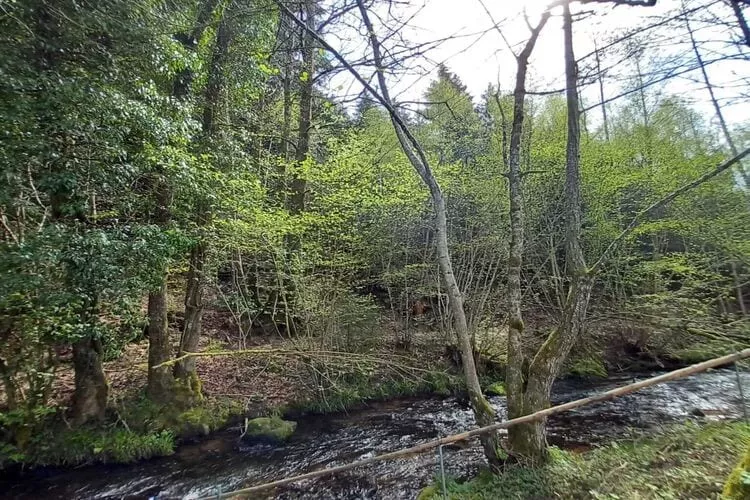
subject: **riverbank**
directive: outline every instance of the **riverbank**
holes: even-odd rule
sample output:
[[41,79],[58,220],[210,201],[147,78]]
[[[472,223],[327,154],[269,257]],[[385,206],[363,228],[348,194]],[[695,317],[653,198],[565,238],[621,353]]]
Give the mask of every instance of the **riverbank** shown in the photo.
[[[409,346],[402,346],[403,336],[395,324],[386,324],[362,351],[341,356],[320,353],[319,339],[307,337],[253,336],[240,346],[236,338],[228,335],[231,319],[217,310],[206,311],[205,330],[199,349],[202,355],[197,364],[205,399],[198,405],[185,411],[171,407],[154,405],[143,395],[143,381],[146,377],[148,340],[128,344],[117,358],[106,362],[104,368],[110,383],[110,401],[107,419],[99,424],[72,429],[64,417],[73,387],[73,372],[70,363],[63,363],[57,373],[51,404],[31,416],[27,413],[0,413],[0,430],[13,428],[14,439],[0,443],[0,469],[45,466],[72,466],[97,463],[129,463],[148,458],[172,454],[180,444],[194,442],[222,429],[238,424],[245,418],[279,415],[294,420],[309,414],[328,414],[355,409],[374,402],[409,396],[447,395],[459,393],[464,389],[461,374],[441,333],[416,325],[411,332]],[[603,349],[587,349],[585,354],[574,357],[567,365],[568,375],[587,379],[630,368],[648,369],[672,367],[681,360],[638,356],[623,356],[621,350],[605,358]],[[483,384],[488,394],[503,395],[502,378],[506,340],[502,329],[489,329],[477,338],[478,345],[485,347],[478,364],[484,369]],[[174,325],[173,343],[179,343],[178,325]]]
[[[382,335],[381,344],[368,351],[342,360],[316,359],[309,339],[285,339],[277,337],[254,337],[252,346],[260,355],[242,354],[239,347],[225,335],[226,327],[221,317],[208,312],[206,335],[201,340],[200,351],[205,354],[197,363],[204,399],[196,406],[186,410],[153,404],[143,394],[142,381],[146,376],[148,350],[146,340],[127,345],[118,358],[104,363],[104,368],[110,383],[110,400],[106,421],[73,429],[66,420],[65,413],[73,388],[72,366],[63,364],[58,373],[50,406],[32,417],[22,412],[0,413],[0,430],[11,429],[15,440],[0,442],[0,470],[10,471],[42,466],[74,466],[101,463],[126,463],[173,454],[179,445],[207,439],[210,434],[240,423],[244,417],[279,415],[294,419],[310,414],[328,414],[355,409],[372,402],[417,395],[451,395],[463,387],[461,377],[429,335],[415,335],[409,356],[393,354],[396,335]],[[176,334],[172,341],[180,342]]]
[[[729,475],[750,443],[750,425],[740,422],[699,424],[693,423],[668,427],[656,436],[612,443],[583,453],[576,453],[553,448],[550,464],[538,469],[527,469],[509,466],[501,476],[483,472],[473,479],[463,483],[452,480],[447,481],[448,497],[455,500],[553,498],[576,500],[585,499],[600,500],[604,499],[635,498],[645,500],[689,498],[718,498]],[[420,500],[441,498],[440,484],[427,487],[420,496]]]
[[[9,498],[20,500],[85,498],[103,500],[111,498],[187,498],[210,496],[297,475],[308,471],[345,464],[372,456],[416,445],[435,438],[464,431],[474,425],[471,411],[460,397],[411,397],[371,403],[360,409],[323,415],[309,414],[298,419],[296,431],[287,442],[272,445],[261,443],[238,443],[239,429],[231,428],[180,446],[172,456],[152,459],[126,465],[99,465],[71,468],[39,468],[14,477],[0,478],[0,490]],[[614,441],[625,443],[656,433],[667,426],[688,422],[704,425],[714,422],[730,422],[742,417],[741,401],[736,390],[736,373],[732,370],[716,370],[639,391],[611,401],[551,417],[548,424],[550,442],[571,453],[606,446]],[[361,468],[311,481],[296,483],[268,493],[268,498],[280,497],[297,500],[369,498],[414,500],[421,489],[432,483],[439,469],[436,453],[425,453]],[[447,476],[468,479],[478,475],[484,463],[481,448],[476,440],[444,447],[443,454]],[[611,376],[605,380],[560,380],[553,389],[553,404],[574,400],[620,386],[632,379],[632,375]],[[491,396],[489,400],[501,419],[506,419],[505,396]],[[750,388],[750,373],[741,373],[743,383]]]

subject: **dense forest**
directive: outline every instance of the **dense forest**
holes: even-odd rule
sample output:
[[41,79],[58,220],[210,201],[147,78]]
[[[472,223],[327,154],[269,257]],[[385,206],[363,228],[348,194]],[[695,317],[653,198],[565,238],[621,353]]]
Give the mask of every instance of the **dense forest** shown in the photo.
[[[409,39],[408,28],[420,6],[384,0],[104,0],[0,0],[0,165],[0,467],[15,474],[39,466],[130,461],[172,453],[178,443],[243,422],[243,437],[256,425],[283,425],[296,415],[337,412],[371,401],[417,394],[458,394],[472,411],[475,426],[487,426],[500,418],[487,395],[505,396],[509,419],[550,407],[554,380],[676,368],[738,351],[750,345],[750,126],[741,116],[750,90],[750,38],[744,1],[560,0],[533,14],[494,19],[490,2],[476,2],[486,14],[485,33],[514,64],[476,96],[450,64],[428,57],[444,40]],[[512,462],[523,470],[549,466],[561,452],[548,446],[546,421],[540,420],[479,436],[486,463],[496,473]],[[750,444],[747,427],[733,427],[734,443],[721,459],[733,466]],[[746,498],[750,461],[724,492],[728,498]],[[416,71],[429,83],[417,94],[403,88]],[[593,46],[587,30],[598,22],[612,23]],[[612,21],[623,12],[640,16],[636,25]],[[554,58],[562,73],[549,78],[544,67]]]

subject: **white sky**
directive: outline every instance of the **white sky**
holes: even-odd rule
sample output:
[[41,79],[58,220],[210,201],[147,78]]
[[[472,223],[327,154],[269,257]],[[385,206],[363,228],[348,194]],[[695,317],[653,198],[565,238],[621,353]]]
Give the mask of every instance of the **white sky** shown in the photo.
[[[475,97],[475,102],[490,83],[499,84],[504,91],[512,90],[516,66],[513,58],[479,0],[411,0],[410,5],[402,14],[416,14],[401,35],[414,44],[456,36],[431,50],[423,57],[411,61],[411,67],[391,76],[392,93],[399,100],[419,100],[434,75],[437,63],[445,63],[451,71],[457,74]],[[573,5],[573,12],[595,12],[574,24],[576,58],[594,50],[594,39],[600,48],[625,29],[651,24],[664,13],[680,6],[679,0],[657,0],[657,7],[638,7],[602,5]],[[543,32],[533,53],[527,87],[531,90],[542,91],[560,89],[564,86],[561,19],[558,7]],[[725,117],[731,124],[739,124],[750,119],[750,100],[739,96],[744,92],[750,94],[750,88],[721,88],[740,77],[750,79],[750,60],[715,63],[708,67],[709,76],[723,105]],[[523,44],[528,37],[529,31],[520,13],[526,8],[532,24],[536,24],[539,14],[550,0],[483,0],[511,44]],[[713,119],[714,112],[698,70],[670,81],[666,88],[660,84],[653,86],[651,92],[657,93],[664,89],[690,100],[708,118]],[[688,35],[681,21],[653,36],[673,37],[658,47],[647,46],[643,59],[644,71],[650,70],[652,57],[682,55],[694,61]],[[731,35],[722,28],[693,23],[697,40],[706,42],[702,47],[702,55],[707,61],[727,51],[726,44]],[[633,65],[621,63],[609,73],[613,78],[605,79],[605,96],[612,97],[622,92],[622,83],[616,80],[617,73],[633,75]],[[591,85],[583,90],[584,104],[595,104],[599,99],[598,85]],[[731,8],[717,3],[713,11],[733,23]],[[349,81],[339,76],[333,83],[349,90]],[[348,42],[346,47],[354,53],[362,50],[362,44],[355,48]],[[620,60],[614,56],[603,59],[602,64]],[[590,121],[598,121],[599,111],[594,109]]]

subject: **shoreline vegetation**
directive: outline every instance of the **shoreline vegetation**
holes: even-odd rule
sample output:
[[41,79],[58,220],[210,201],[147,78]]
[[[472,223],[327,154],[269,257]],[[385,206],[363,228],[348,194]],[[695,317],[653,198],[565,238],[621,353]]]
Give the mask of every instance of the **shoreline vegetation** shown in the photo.
[[[580,453],[552,448],[550,462],[542,467],[530,469],[511,464],[500,474],[494,475],[486,471],[467,481],[447,480],[447,498],[454,500],[476,500],[500,498],[509,500],[542,499],[550,498],[576,500],[611,500],[633,498],[645,500],[693,498],[721,498],[725,500],[742,500],[748,498],[750,488],[747,483],[748,463],[746,451],[750,446],[750,424],[743,422],[698,423],[672,425],[650,435],[630,440],[617,441]],[[422,490],[418,500],[443,499],[440,483],[436,482]],[[739,464],[744,453],[746,458]]]
[[[64,415],[64,407],[53,408],[38,415],[34,426],[28,425],[25,416],[20,416],[18,425],[26,425],[26,431],[16,432],[23,440],[15,445],[5,443],[0,450],[0,470],[22,470],[29,467],[60,466],[68,467],[101,463],[129,463],[154,457],[171,455],[181,443],[200,440],[212,433],[240,425],[244,418],[282,417],[293,421],[311,414],[333,414],[365,407],[370,403],[403,397],[465,395],[465,390],[461,376],[446,358],[441,360],[429,369],[406,375],[401,371],[384,369],[375,365],[366,371],[350,370],[326,390],[310,393],[304,386],[281,401],[265,401],[258,397],[251,398],[207,395],[200,403],[184,411],[168,405],[156,405],[143,394],[119,383],[121,394],[110,403],[105,422],[72,429]],[[572,361],[565,377],[576,379],[606,378],[608,361],[588,356]],[[480,380],[486,395],[505,396],[502,367],[495,364]],[[634,359],[634,366],[642,370],[647,365],[653,370],[666,366],[686,365],[696,361],[695,348],[687,359],[652,360],[650,365]],[[218,359],[222,357],[233,359],[231,355],[222,355],[203,369],[210,372],[225,364]],[[3,426],[14,426],[13,414],[3,416]],[[287,366],[279,366],[274,369],[280,379]],[[702,351],[703,359],[710,357],[715,351],[708,349]],[[289,386],[289,381],[277,380],[269,387],[282,383]],[[133,349],[130,353],[136,355],[143,350]],[[138,362],[118,360],[116,364]]]
[[[501,476],[451,483],[455,494],[491,496],[501,480],[543,495],[583,494],[606,500],[648,494],[648,464],[683,464],[689,476],[665,483],[665,495],[719,494],[719,470],[698,464],[702,452],[686,443],[694,437],[727,475],[729,458],[714,460],[713,454],[735,452],[723,430],[683,427],[666,436],[675,445],[638,442],[623,456],[617,443],[582,457],[548,447],[553,427],[528,417],[498,433],[493,424],[534,414],[551,406],[555,381],[571,376],[596,386],[598,378],[672,369],[750,347],[750,119],[736,111],[750,103],[750,3],[746,0],[555,0],[540,9],[524,9],[525,2],[434,2],[370,0],[186,0],[0,0],[0,384],[0,473],[133,462],[180,452],[178,447],[219,432],[278,440],[303,436],[306,414],[333,414],[391,398],[452,395],[469,420],[448,416],[456,426],[494,429],[477,435],[487,467]],[[629,491],[575,481],[576,474],[608,481],[621,476]],[[747,458],[726,488],[743,491]],[[435,421],[424,407],[416,418]]]

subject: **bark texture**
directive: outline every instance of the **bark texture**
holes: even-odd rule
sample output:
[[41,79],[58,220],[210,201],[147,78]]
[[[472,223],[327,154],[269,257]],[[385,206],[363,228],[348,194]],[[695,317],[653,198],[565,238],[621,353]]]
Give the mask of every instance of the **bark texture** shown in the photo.
[[[172,372],[167,366],[154,370],[153,367],[169,360],[172,355],[167,316],[167,289],[165,272],[162,285],[158,289],[151,292],[148,297],[148,331],[149,344],[147,394],[149,398],[159,403],[168,403],[173,395],[174,377]],[[158,171],[156,180],[154,220],[162,227],[166,227],[171,219],[172,186],[163,171]],[[188,34],[178,35],[186,49],[195,52],[218,2],[214,0],[208,0],[201,3],[193,30]],[[186,68],[175,76],[172,87],[172,97],[179,100],[188,99],[190,92],[190,85],[193,79],[193,72],[191,68]]]
[[167,319],[167,286],[164,282],[158,290],[149,294],[148,309],[148,335],[149,341],[147,395],[150,399],[159,403],[167,403],[171,398],[174,380],[170,367],[153,368],[171,359],[172,354]]
[[101,342],[92,338],[88,337],[77,341],[73,346],[73,360],[75,375],[75,392],[74,390],[71,412],[73,425],[81,425],[91,421],[99,421],[104,419],[109,389],[102,366],[103,351]]
[[[523,411],[528,414],[549,407],[551,387],[567,356],[582,330],[593,282],[587,271],[581,240],[580,164],[580,115],[577,82],[577,70],[573,48],[572,29],[572,18],[568,1],[563,6],[563,29],[566,76],[567,130],[565,194],[565,234],[566,276],[569,282],[569,288],[558,328],[550,335],[534,356],[529,367],[523,399]],[[547,460],[546,421],[540,420],[518,428],[519,437],[512,440],[514,449],[525,463],[536,465]]]
[[[185,299],[185,321],[179,347],[178,356],[197,351],[202,329],[202,320],[204,308],[204,294],[208,248],[207,242],[199,235],[199,240],[191,249]],[[212,139],[219,133],[217,117],[223,104],[226,83],[224,77],[224,73],[231,37],[228,23],[230,17],[226,11],[218,25],[215,45],[213,49],[204,99],[202,124],[204,147],[210,147]],[[187,357],[176,364],[174,369],[181,395],[180,399],[187,405],[202,399],[201,384],[196,369],[195,358]],[[198,205],[197,217],[199,225],[206,226],[211,222],[210,206],[203,200]]]
[[307,185],[302,167],[309,154],[310,148],[310,135],[312,123],[312,105],[315,64],[315,53],[314,38],[310,33],[315,31],[315,0],[306,0],[304,4],[306,28],[302,35],[302,70],[299,103],[298,135],[295,156],[297,170],[292,180],[289,208],[292,214],[298,214],[304,211]]
[[750,29],[746,20],[743,12],[740,0],[728,0],[732,8],[736,18],[739,26],[743,34],[744,40],[743,39],[744,44],[750,47]]
[[[508,167],[508,182],[509,188],[511,233],[508,269],[508,296],[509,322],[508,345],[508,365],[506,375],[506,387],[508,394],[508,413],[510,418],[516,418],[528,413],[526,402],[526,377],[524,372],[525,358],[523,347],[524,323],[522,313],[521,273],[524,248],[524,216],[522,175],[521,170],[521,151],[525,116],[526,80],[529,60],[539,35],[551,15],[547,11],[542,17],[537,27],[532,30],[529,40],[517,59],[516,81],[513,95],[514,101]],[[541,437],[537,430],[536,422],[509,428],[509,441],[511,453],[522,460],[528,455],[527,448],[530,444],[533,450],[541,445],[533,443]]]
[[[204,309],[203,293],[204,289],[204,271],[206,252],[205,244],[201,242],[195,245],[191,251],[185,300],[185,320],[178,353],[178,357],[197,351],[202,329],[202,317]],[[178,381],[181,389],[187,393],[185,397],[188,404],[201,399],[200,384],[196,370],[195,358],[188,357],[177,362],[174,367],[174,374]]]

